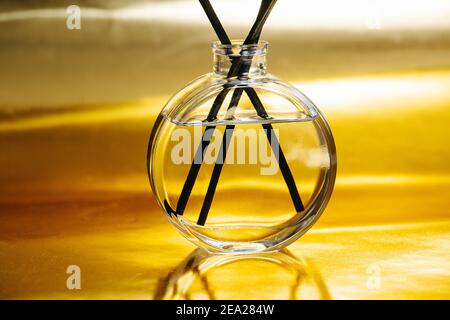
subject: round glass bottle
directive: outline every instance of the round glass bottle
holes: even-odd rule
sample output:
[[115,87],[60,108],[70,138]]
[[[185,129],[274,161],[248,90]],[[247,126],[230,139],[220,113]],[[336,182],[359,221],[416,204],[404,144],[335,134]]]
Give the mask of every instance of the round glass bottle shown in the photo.
[[336,151],[334,141],[328,125],[318,109],[307,97],[291,85],[267,73],[266,56],[269,44],[263,41],[254,45],[244,45],[236,41],[229,45],[213,43],[214,71],[196,79],[172,97],[156,119],[150,138],[147,158],[150,183],[158,203],[171,221],[189,240],[211,251],[228,252],[255,252],[275,250],[285,246],[297,239],[308,230],[321,215],[332,193],[336,172]]

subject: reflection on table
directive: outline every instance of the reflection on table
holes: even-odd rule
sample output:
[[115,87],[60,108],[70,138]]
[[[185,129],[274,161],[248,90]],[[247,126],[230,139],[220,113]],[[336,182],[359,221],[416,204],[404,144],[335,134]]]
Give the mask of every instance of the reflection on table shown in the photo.
[[211,254],[202,249],[196,249],[183,260],[174,271],[161,278],[155,292],[154,299],[208,299],[212,300],[219,299],[288,299],[292,300],[303,299],[330,299],[331,297],[325,282],[318,270],[311,261],[297,257],[287,250],[283,250],[278,252],[240,255],[218,254]]

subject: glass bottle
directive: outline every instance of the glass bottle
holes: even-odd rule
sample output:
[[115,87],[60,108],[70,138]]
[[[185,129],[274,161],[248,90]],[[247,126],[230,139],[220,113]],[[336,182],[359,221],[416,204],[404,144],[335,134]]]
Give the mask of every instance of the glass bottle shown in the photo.
[[336,151],[334,141],[329,127],[319,110],[308,98],[293,86],[267,73],[266,56],[269,44],[263,41],[253,45],[244,45],[238,41],[233,41],[231,45],[223,45],[218,42],[212,44],[214,63],[213,71],[194,80],[172,97],[156,119],[150,138],[147,159],[149,178],[156,200],[170,220],[186,238],[211,251],[240,253],[269,251],[279,249],[295,241],[317,221],[331,196],[336,174]]

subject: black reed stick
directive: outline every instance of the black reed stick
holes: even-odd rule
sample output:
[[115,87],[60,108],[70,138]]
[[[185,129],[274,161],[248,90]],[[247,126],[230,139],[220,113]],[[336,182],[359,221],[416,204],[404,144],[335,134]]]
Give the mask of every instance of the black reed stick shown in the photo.
[[[189,171],[187,178],[181,192],[177,205],[176,210],[173,210],[167,202],[164,203],[166,210],[171,213],[175,213],[179,215],[183,214],[197,177],[201,166],[201,162],[195,160],[203,159],[203,155],[210,142],[216,127],[207,125],[202,138],[202,142],[197,149],[194,160]],[[260,14],[265,10],[271,10],[276,0],[262,0],[261,8],[260,8],[258,16],[253,26],[246,39],[246,43],[253,40],[259,40],[259,35],[255,34],[262,30],[261,20],[266,19],[268,15]],[[229,44],[231,43],[214,11],[208,0],[199,0],[206,12],[210,21],[214,23],[215,29],[219,31],[219,36],[222,38]],[[222,91],[218,94],[208,115],[206,121],[211,122],[215,120],[226,96],[231,88],[231,85],[225,85]],[[234,77],[242,66],[243,57],[242,56],[237,59],[233,60],[227,78]]]
[[[232,133],[234,129],[234,125],[227,125],[219,156],[222,161],[216,163],[198,221],[198,224],[203,225],[206,221],[207,215],[211,205],[223,164],[225,160],[227,151]],[[303,211],[304,208],[293,177],[281,148],[278,149],[279,158],[277,158],[281,170],[297,212]],[[257,44],[264,24],[268,16],[276,1],[265,1],[263,0],[258,15],[257,19],[243,44]],[[182,214],[184,210],[196,179],[201,163],[193,162],[179,199],[176,212],[178,214]],[[232,44],[208,0],[199,0],[207,15],[214,29],[222,44]],[[266,119],[268,116],[258,96],[253,88],[244,88],[259,116]],[[201,159],[204,151],[208,146],[214,130],[214,126],[207,126],[204,134],[203,143],[199,146],[195,159]],[[211,121],[215,119],[219,109],[228,91],[228,88],[224,88],[215,101],[207,119]],[[251,67],[251,63],[246,65],[242,66],[241,60],[234,59],[228,76],[245,73]],[[242,93],[242,89],[235,89],[228,109],[238,105]],[[270,134],[273,129],[271,124],[264,124],[263,127],[267,135],[268,140],[271,146],[275,151],[271,137],[276,140],[276,136]],[[164,204],[168,213],[176,213],[165,200]],[[275,145],[279,147],[278,140]]]
[[[201,226],[205,224],[209,210],[211,206],[222,168],[225,161],[230,139],[235,127],[234,125],[227,125],[226,127],[218,157],[222,161],[216,162],[212,175],[197,223]],[[269,143],[275,152],[275,146],[278,146],[278,155],[277,159],[284,179],[287,185],[296,210],[298,212],[303,211],[304,207],[293,177],[283,152],[277,140],[276,135],[272,135],[273,129],[272,124],[263,124]],[[211,22],[221,42],[226,44],[231,43],[208,0],[200,0]],[[263,4],[258,15],[259,23],[255,23],[254,27],[252,31],[256,32],[255,37],[251,40],[258,42],[262,27],[276,1],[272,1],[267,7],[268,11],[264,11]],[[267,118],[267,114],[256,92],[253,88],[246,88],[245,90],[259,116],[263,118]],[[240,97],[243,89],[237,89],[233,92]],[[230,104],[230,106],[237,106],[238,100],[236,104]]]

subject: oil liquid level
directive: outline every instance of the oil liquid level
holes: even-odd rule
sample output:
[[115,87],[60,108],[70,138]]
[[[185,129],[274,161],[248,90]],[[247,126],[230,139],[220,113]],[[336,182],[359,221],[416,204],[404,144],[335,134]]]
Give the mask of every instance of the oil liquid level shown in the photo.
[[[243,124],[235,125],[232,132],[226,130],[227,125],[218,125],[214,127],[214,133],[203,156],[202,163],[183,214],[168,215],[178,223],[185,226],[199,236],[220,240],[245,242],[271,237],[287,226],[297,223],[318,200],[318,196],[324,185],[325,178],[330,167],[330,158],[321,122],[316,118],[307,121],[271,124],[279,146],[270,143],[261,123]],[[159,142],[153,152],[154,188],[159,198],[168,203],[171,208],[176,208],[185,182],[206,127],[193,125],[180,125],[167,121],[160,127]],[[305,209],[300,212],[296,211],[289,191],[278,163],[280,149],[284,154],[298,190]],[[197,224],[216,161],[223,161],[223,165],[211,205],[204,225]],[[226,133],[230,138],[225,158],[219,157],[223,138]]]

